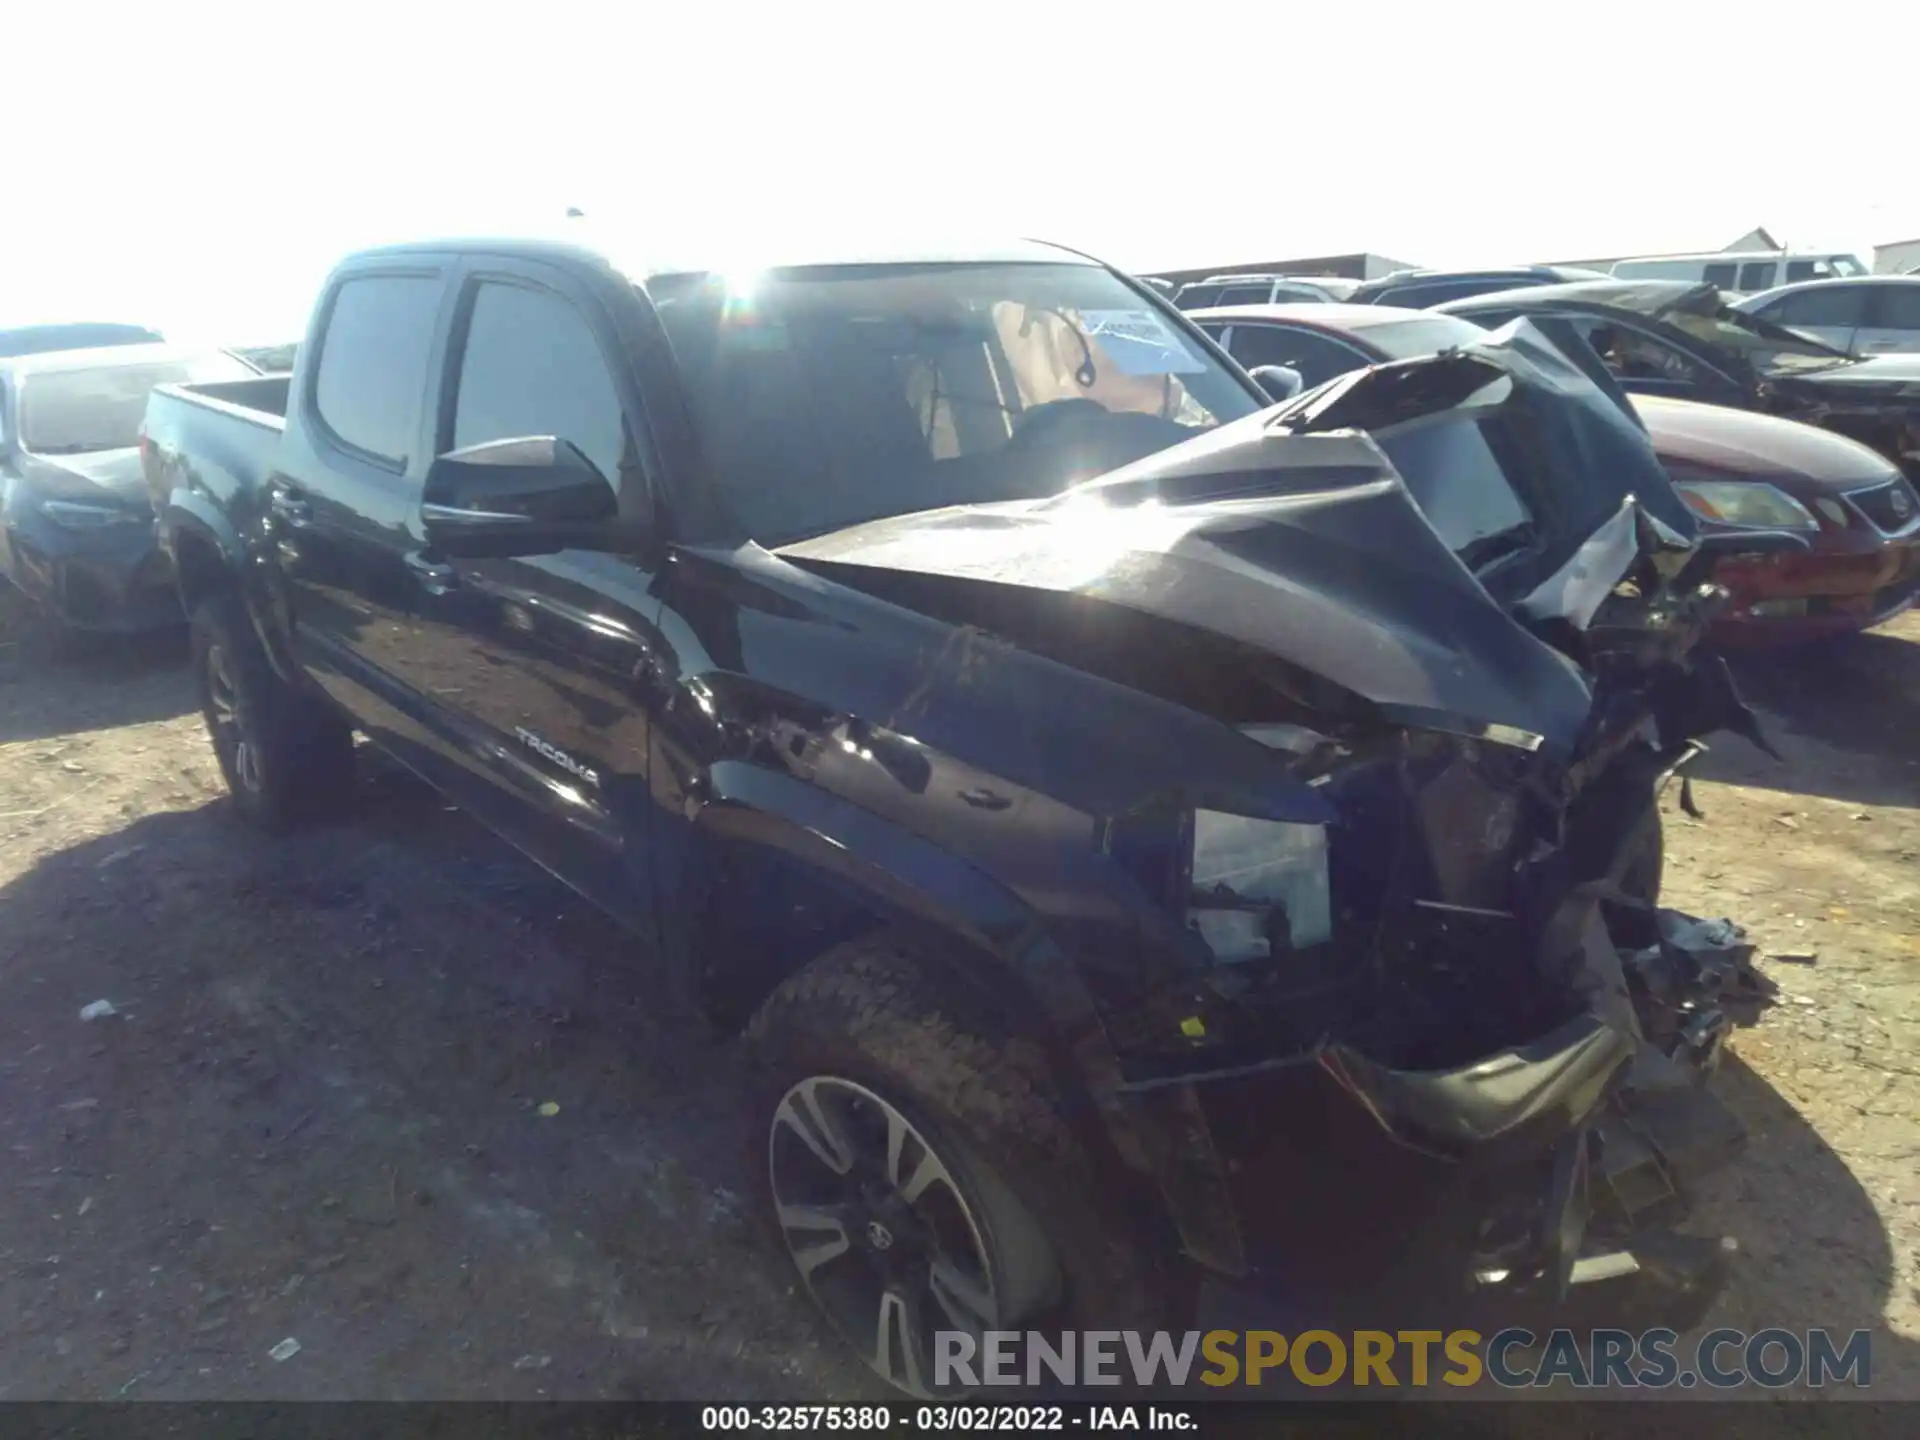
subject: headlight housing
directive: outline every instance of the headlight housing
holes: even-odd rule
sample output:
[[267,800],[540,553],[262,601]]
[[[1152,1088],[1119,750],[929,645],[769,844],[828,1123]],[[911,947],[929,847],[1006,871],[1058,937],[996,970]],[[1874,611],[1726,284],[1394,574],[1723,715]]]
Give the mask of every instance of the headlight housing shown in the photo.
[[1703,517],[1721,524],[1737,527],[1810,533],[1820,530],[1820,523],[1806,507],[1778,487],[1765,483],[1741,481],[1685,480],[1676,486],[1691,509]]
[[125,525],[135,525],[150,522],[151,515],[132,512],[116,507],[50,499],[38,502],[40,513],[55,524],[69,530],[94,530]]
[[1239,964],[1269,959],[1272,955],[1325,943],[1332,934],[1326,829],[1322,825],[1268,821],[1200,808],[1193,813],[1191,877],[1186,912],[1187,924],[1205,941],[1218,963]]

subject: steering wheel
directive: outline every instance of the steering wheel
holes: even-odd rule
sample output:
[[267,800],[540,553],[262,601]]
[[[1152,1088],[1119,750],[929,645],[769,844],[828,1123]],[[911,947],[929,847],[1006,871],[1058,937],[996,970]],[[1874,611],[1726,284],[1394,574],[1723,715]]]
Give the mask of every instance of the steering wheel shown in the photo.
[[1059,430],[1062,426],[1073,423],[1075,416],[1084,419],[1108,416],[1108,410],[1096,401],[1082,397],[1070,397],[1040,404],[1023,411],[1016,422],[1009,446],[1034,444],[1037,436]]

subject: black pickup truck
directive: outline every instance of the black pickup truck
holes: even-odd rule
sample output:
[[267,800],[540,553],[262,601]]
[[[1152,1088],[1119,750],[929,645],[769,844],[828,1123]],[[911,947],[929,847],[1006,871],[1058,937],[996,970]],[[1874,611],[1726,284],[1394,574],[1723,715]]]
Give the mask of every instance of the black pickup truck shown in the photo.
[[625,922],[689,1004],[745,1036],[759,1079],[753,1124],[767,1217],[823,1311],[893,1384],[932,1392],[935,1331],[1165,1327],[1213,1276],[1232,1294],[1493,1296],[1508,1307],[1615,1292],[1695,1315],[1721,1278],[1723,1246],[1670,1233],[1693,1176],[1737,1149],[1738,1128],[1703,1083],[1730,1025],[1765,998],[1738,928],[1659,910],[1658,791],[1713,730],[1757,730],[1700,634],[1724,596],[1700,578],[1714,563],[1631,414],[1522,323],[1480,345],[1360,371],[1279,405],[1152,289],[1072,252],[1028,244],[992,253],[800,257],[757,272],[636,269],[577,244],[429,243],[357,254],[328,279],[293,376],[160,389],[146,417],[146,472],[192,625],[207,723],[238,808],[276,827],[318,814],[350,793],[356,729]]

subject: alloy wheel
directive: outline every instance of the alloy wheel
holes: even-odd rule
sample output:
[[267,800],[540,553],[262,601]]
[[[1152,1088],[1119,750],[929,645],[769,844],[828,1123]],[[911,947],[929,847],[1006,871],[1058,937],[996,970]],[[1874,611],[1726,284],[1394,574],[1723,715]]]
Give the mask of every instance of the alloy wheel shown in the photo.
[[973,1171],[957,1152],[943,1156],[901,1109],[855,1081],[817,1075],[791,1086],[774,1111],[769,1131],[769,1170],[777,1219],[786,1247],[809,1292],[842,1335],[886,1381],[911,1394],[926,1397],[941,1388],[934,1370],[935,1331],[961,1331],[978,1338],[986,1330],[1001,1329],[1030,1311],[1057,1282],[1048,1263],[996,1267],[989,1238],[1013,1232],[1005,1253],[1031,1257],[1049,1251],[1005,1188],[984,1175],[965,1186],[956,1175]]
[[258,748],[250,736],[249,716],[223,645],[216,643],[208,647],[206,655],[208,716],[217,752],[226,762],[234,782],[249,792],[258,793],[261,786]]

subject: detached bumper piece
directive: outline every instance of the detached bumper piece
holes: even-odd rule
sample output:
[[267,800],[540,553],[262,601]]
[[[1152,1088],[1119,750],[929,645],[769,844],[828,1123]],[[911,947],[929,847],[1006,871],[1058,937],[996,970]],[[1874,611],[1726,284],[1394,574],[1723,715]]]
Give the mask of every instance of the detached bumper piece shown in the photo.
[[1657,911],[1658,943],[1622,956],[1629,982],[1641,992],[1636,1006],[1651,1046],[1697,1076],[1711,1073],[1718,1065],[1725,1041],[1735,1025],[1751,1026],[1777,997],[1777,986],[1753,967],[1755,947],[1740,927],[1728,919],[1701,920],[1671,909]]
[[1621,955],[1647,1041],[1624,1071],[1606,1106],[1558,1147],[1545,1214],[1534,1230],[1535,1258],[1524,1276],[1481,1267],[1475,1275],[1482,1284],[1517,1281],[1520,1289],[1557,1304],[1645,1308],[1663,1324],[1684,1325],[1702,1315],[1724,1283],[1736,1248],[1730,1239],[1681,1235],[1668,1228],[1686,1214],[1689,1192],[1699,1179],[1730,1164],[1744,1148],[1747,1133],[1738,1118],[1705,1088],[1734,1024],[1751,1024],[1773,999],[1777,988],[1753,968],[1754,947],[1737,924],[1665,910],[1656,913],[1658,943]]
[[[1754,947],[1733,923],[1655,910],[1636,928],[1640,949],[1604,947],[1623,991],[1620,1020],[1583,1011],[1533,1040],[1442,1070],[1391,1067],[1350,1046],[1331,1044],[1293,1059],[1190,1079],[1247,1263],[1218,1270],[1251,1286],[1356,1315],[1385,1304],[1459,1322],[1464,1310],[1499,1327],[1519,1323],[1687,1325],[1703,1315],[1725,1282],[1736,1250],[1729,1240],[1676,1233],[1701,1180],[1735,1160],[1746,1142],[1744,1126],[1705,1086],[1734,1023],[1750,1021],[1771,1000],[1774,987],[1753,969]],[[1285,1144],[1274,1144],[1276,1116],[1288,1120]]]
[[1702,1088],[1686,1085],[1634,1099],[1625,1093],[1581,1133],[1565,1138],[1555,1155],[1550,1185],[1521,1264],[1484,1255],[1476,1260],[1473,1282],[1504,1324],[1514,1323],[1509,1306],[1539,1306],[1543,1323],[1598,1325],[1640,1321],[1683,1329],[1700,1320],[1726,1283],[1737,1248],[1729,1238],[1683,1235],[1668,1227],[1685,1215],[1689,1183],[1731,1161],[1745,1143],[1745,1131],[1737,1119]]

